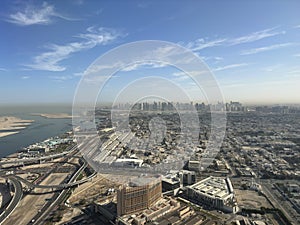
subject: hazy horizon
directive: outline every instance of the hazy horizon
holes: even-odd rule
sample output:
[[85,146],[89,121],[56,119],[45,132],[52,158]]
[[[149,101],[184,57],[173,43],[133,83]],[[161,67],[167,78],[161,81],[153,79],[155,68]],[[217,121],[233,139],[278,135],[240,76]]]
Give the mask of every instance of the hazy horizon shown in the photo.
[[[30,102],[28,103],[0,103],[0,106],[15,107],[19,107],[19,106],[23,107],[42,106],[48,106],[46,107],[57,106],[68,107],[72,108],[73,104],[72,103],[64,102],[56,103],[58,102],[51,102],[47,103],[41,102]],[[257,103],[249,102],[251,103],[243,102],[232,100],[232,102],[238,102],[245,106],[293,106],[300,107],[300,103],[279,103],[273,102],[275,103],[269,102],[255,102]],[[114,104],[112,103],[114,102],[103,102],[100,104],[96,104],[97,107],[105,106]],[[193,101],[194,105],[196,103],[200,104],[204,102],[205,101]],[[119,104],[126,104],[128,103],[133,104],[133,102],[123,102]],[[87,103],[82,103],[82,105],[90,105],[90,103],[85,102]],[[191,103],[189,102],[171,102],[174,103]],[[230,101],[225,101],[222,103],[230,103]],[[148,103],[152,103],[150,100]],[[214,104],[216,103],[211,103]]]

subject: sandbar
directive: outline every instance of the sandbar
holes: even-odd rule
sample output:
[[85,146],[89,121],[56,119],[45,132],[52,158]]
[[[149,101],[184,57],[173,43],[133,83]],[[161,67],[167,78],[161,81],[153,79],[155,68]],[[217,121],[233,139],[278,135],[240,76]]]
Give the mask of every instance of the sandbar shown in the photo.
[[0,119],[0,137],[4,137],[10,135],[16,134],[20,132],[15,130],[18,130],[24,129],[28,126],[33,122],[35,121],[33,120],[24,120],[16,117],[10,116],[1,116]]
[[15,134],[20,133],[18,132],[0,132],[0,138],[3,137]]
[[65,119],[72,118],[72,115],[70,115],[66,113],[49,114],[47,114],[49,113],[34,113],[31,115],[39,116],[50,119]]

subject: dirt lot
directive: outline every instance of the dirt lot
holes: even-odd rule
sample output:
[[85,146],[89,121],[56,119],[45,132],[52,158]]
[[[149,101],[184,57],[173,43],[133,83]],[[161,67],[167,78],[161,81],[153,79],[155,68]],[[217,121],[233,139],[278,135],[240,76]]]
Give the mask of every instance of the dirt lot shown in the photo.
[[69,199],[70,204],[72,205],[77,204],[83,199],[86,201],[91,201],[96,198],[97,198],[102,195],[106,195],[105,194],[109,188],[117,188],[117,185],[106,179],[100,175],[97,175],[92,181],[85,183],[81,185],[77,188],[75,190],[72,194]]
[[242,190],[236,189],[235,191],[238,204],[240,208],[247,208],[256,209],[260,209],[261,207],[272,208],[272,207],[265,198],[265,197],[259,195],[258,192],[250,190]]
[[[14,224],[19,225],[24,225],[28,224],[33,217],[34,217],[47,201],[49,199],[53,196],[53,193],[44,193],[50,190],[44,189],[38,189],[38,194],[30,194],[25,196],[21,201],[17,207],[9,217],[3,224],[4,225],[10,225]],[[48,176],[45,180],[40,183],[44,185],[58,184],[62,182],[68,174],[66,173],[53,173]]]

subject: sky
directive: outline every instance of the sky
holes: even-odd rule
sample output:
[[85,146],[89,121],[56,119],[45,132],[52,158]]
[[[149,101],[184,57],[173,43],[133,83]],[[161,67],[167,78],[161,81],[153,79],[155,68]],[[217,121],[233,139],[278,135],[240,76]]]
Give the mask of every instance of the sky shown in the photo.
[[[245,104],[300,104],[300,1],[295,0],[287,1],[268,0],[240,1],[236,0],[220,1],[158,1],[129,0],[125,1],[104,0],[100,1],[74,0],[56,1],[20,1],[2,0],[0,10],[0,104],[39,103],[72,103],[78,85],[89,67],[97,58],[121,45],[133,42],[147,40],[167,41],[187,48],[203,60],[213,75],[223,94],[225,101],[239,101]],[[143,66],[131,65],[116,74],[106,86],[99,98],[103,101],[114,101],[131,82],[138,80],[131,88],[141,97],[145,88],[156,88],[156,81],[166,84],[158,79],[152,82],[138,79],[150,76],[162,76],[168,81],[180,85],[182,90],[189,92],[193,101],[201,101],[205,93],[200,94],[190,78],[172,66],[155,64]],[[181,101],[180,95],[173,92],[173,98]]]

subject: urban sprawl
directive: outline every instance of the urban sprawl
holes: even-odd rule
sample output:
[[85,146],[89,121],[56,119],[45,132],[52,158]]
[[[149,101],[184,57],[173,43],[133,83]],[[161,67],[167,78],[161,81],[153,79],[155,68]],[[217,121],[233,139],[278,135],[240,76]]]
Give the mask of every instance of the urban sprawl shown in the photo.
[[[72,131],[29,146],[0,160],[0,224],[69,224],[178,225],[224,224],[275,225],[300,224],[300,155],[300,106],[245,106],[238,102],[220,103],[215,104],[158,102],[153,101],[130,104],[116,104],[112,107],[98,107],[93,111],[88,111],[85,115],[94,115],[97,136],[85,126],[85,121],[80,121]],[[211,141],[218,142],[220,149],[213,149],[213,154],[207,151]],[[211,157],[209,165],[203,165],[203,159]],[[221,123],[211,123],[215,119],[221,118]],[[224,140],[219,139],[224,133]]]

